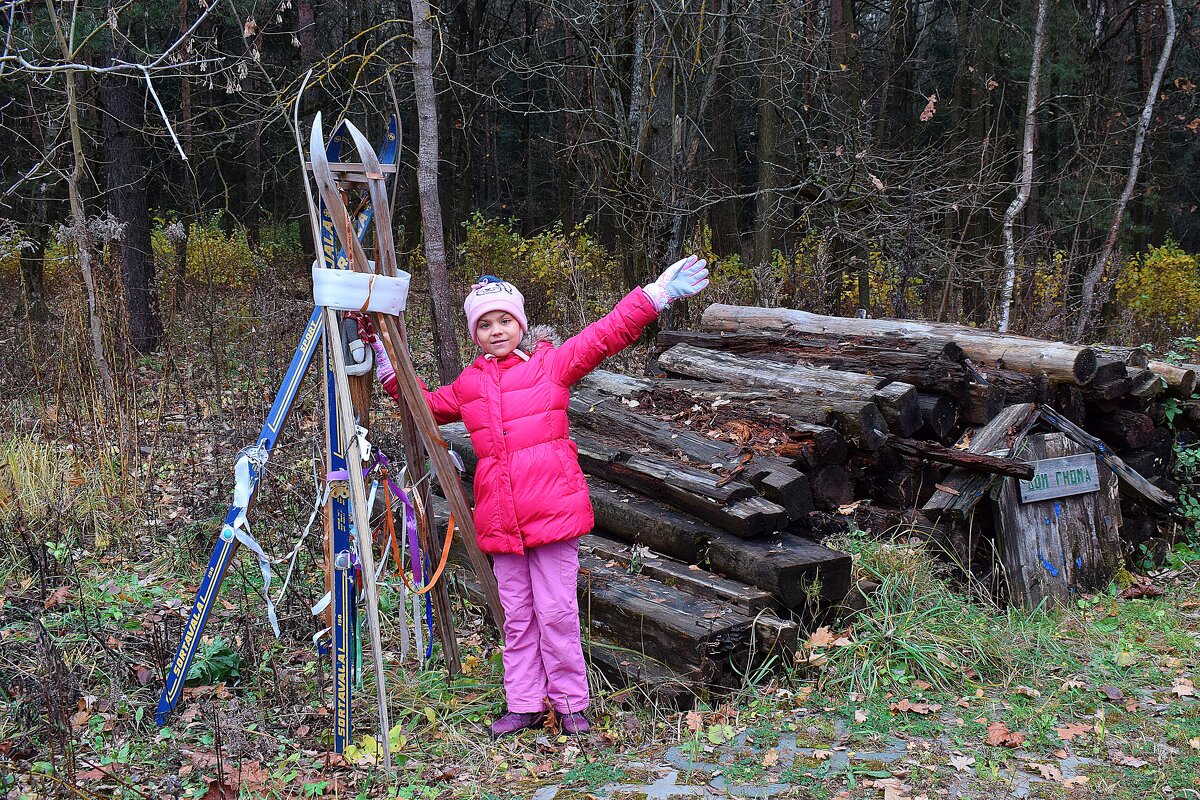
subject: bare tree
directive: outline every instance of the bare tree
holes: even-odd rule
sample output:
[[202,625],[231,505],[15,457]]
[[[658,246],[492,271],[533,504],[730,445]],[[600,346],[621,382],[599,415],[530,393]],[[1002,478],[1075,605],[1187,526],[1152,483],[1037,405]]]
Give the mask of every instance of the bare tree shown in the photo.
[[433,28],[429,3],[425,0],[411,0],[413,32],[413,78],[418,117],[418,134],[419,140],[417,176],[425,257],[428,270],[433,321],[433,332],[440,382],[447,383],[454,379],[462,369],[453,325],[454,313],[451,299],[441,206],[438,190],[438,125],[437,102],[433,77]]
[[1162,51],[1153,78],[1149,87],[1137,127],[1126,183],[1114,209],[1112,221],[1100,252],[1083,279],[1081,302],[1077,319],[1072,332],[1074,341],[1081,340],[1092,320],[1094,312],[1096,289],[1112,255],[1127,206],[1132,195],[1137,181],[1147,131],[1151,121],[1163,78],[1176,39],[1176,27],[1173,0],[1163,0],[1163,9],[1166,26],[1166,35]]
[[997,330],[1004,333],[1009,330],[1010,315],[1016,275],[1016,257],[1013,230],[1015,220],[1024,208],[1029,198],[1033,181],[1034,149],[1034,135],[1036,130],[1040,72],[1045,39],[1047,0],[1038,0],[1029,82],[1027,92],[1022,151],[1021,171],[1017,181],[1017,194],[1006,210],[1004,218],[1003,230],[1005,249],[1005,278],[1000,300],[1000,317]]

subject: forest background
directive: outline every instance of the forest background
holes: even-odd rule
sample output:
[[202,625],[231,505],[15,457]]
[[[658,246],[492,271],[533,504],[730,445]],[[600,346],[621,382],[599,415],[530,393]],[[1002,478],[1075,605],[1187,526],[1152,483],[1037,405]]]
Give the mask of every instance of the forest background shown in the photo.
[[[469,0],[430,9],[422,3],[303,0],[67,3],[5,2],[5,50],[0,66],[0,124],[9,142],[0,159],[0,279],[12,286],[13,310],[36,326],[52,308],[76,309],[72,339],[111,353],[154,351],[188,292],[304,293],[312,246],[290,119],[304,72],[315,70],[300,110],[305,127],[319,108],[329,119],[344,111],[377,137],[391,112],[390,75],[405,128],[395,221],[404,265],[423,280],[422,221],[417,179],[417,109],[436,114],[440,210],[453,297],[478,274],[495,271],[528,287],[532,314],[573,328],[685,251],[700,250],[716,264],[711,299],[788,306],[822,312],[951,320],[1056,338],[1148,342],[1162,349],[1192,330],[1200,313],[1197,60],[1193,6],[1154,2],[1000,2],[993,0],[587,2]],[[412,14],[432,23],[432,96],[420,95],[412,55]],[[456,366],[442,358],[443,380]]]

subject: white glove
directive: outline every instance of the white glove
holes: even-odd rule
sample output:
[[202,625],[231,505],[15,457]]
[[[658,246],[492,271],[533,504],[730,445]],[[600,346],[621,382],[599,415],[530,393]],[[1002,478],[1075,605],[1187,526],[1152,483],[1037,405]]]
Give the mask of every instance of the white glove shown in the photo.
[[695,255],[691,255],[674,263],[663,272],[654,283],[643,288],[646,293],[654,303],[658,311],[663,311],[671,302],[697,294],[708,285],[708,273],[705,260]]

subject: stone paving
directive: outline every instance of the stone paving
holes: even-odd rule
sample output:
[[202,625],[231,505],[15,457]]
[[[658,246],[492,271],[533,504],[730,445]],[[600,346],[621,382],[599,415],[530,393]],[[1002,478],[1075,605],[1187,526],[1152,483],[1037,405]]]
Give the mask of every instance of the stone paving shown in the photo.
[[[879,751],[857,751],[835,744],[846,740],[846,728],[838,722],[832,738],[835,745],[819,748],[800,746],[795,738],[784,737],[771,749],[748,743],[745,731],[726,744],[697,756],[687,745],[672,747],[658,763],[625,763],[620,765],[626,773],[656,775],[650,782],[614,783],[591,789],[572,788],[555,785],[541,788],[532,796],[534,800],[581,800],[586,797],[604,800],[666,800],[683,797],[704,798],[770,798],[789,792],[797,798],[798,784],[760,781],[742,781],[729,777],[739,763],[750,761],[761,764],[768,749],[776,750],[778,774],[798,779],[807,773],[817,778],[832,774],[880,770],[915,755],[912,744],[920,742],[954,751],[954,747],[944,734],[931,739],[909,741],[891,737]],[[1012,798],[1029,798],[1037,784],[1049,782],[1039,774],[1021,769],[1006,769],[998,771],[996,781],[1006,784]],[[1018,749],[1006,751],[1013,756],[1012,763],[1022,764],[1030,760],[1051,764],[1059,770],[1063,780],[1078,776],[1079,767],[1093,760],[1072,755],[1060,759],[1035,756]],[[974,770],[957,771],[947,765],[946,781],[936,795],[956,798],[967,796],[968,781]]]

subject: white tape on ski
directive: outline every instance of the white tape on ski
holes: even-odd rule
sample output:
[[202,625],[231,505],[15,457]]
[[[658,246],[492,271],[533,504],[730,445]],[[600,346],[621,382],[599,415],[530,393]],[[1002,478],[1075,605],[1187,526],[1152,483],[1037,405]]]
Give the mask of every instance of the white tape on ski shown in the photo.
[[314,300],[317,305],[346,311],[371,311],[395,315],[404,311],[411,276],[401,270],[396,277],[347,270],[322,268],[314,264],[312,271]]

